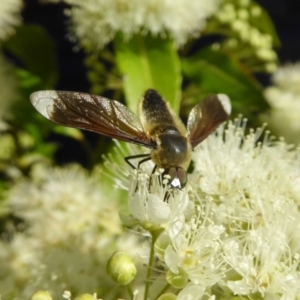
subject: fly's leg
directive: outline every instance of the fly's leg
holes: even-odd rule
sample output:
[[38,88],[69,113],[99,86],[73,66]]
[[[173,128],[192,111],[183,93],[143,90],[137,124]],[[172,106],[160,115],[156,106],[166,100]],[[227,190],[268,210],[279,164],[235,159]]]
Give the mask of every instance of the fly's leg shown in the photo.
[[[145,162],[151,159],[150,154],[138,154],[140,155],[128,156],[124,158],[124,159],[128,165],[132,167],[134,169],[139,169],[140,165]],[[137,159],[139,158],[145,158],[140,161],[139,162],[137,168],[130,162],[130,160]]]
[[[150,154],[138,154],[140,155],[128,156],[124,158],[127,164],[133,168],[133,169],[137,170],[139,169],[141,164],[151,159]],[[134,166],[134,165],[129,161],[134,159],[138,159],[140,158],[144,158],[138,162],[137,167]],[[138,184],[135,189],[135,193],[136,192],[138,188]],[[155,170],[155,167],[153,172],[152,170],[152,174]],[[150,187],[150,182],[149,184],[149,189]],[[151,183],[151,179],[150,177],[150,181]]]

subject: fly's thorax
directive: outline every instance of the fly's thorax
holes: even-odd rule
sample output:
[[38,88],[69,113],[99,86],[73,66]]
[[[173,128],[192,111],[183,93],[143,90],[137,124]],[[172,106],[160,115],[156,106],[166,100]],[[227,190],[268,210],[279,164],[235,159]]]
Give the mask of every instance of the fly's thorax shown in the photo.
[[182,135],[175,127],[171,126],[158,126],[151,135],[153,139],[157,144],[156,148],[151,151],[151,157],[154,162],[158,167],[166,169],[170,168],[172,166],[176,167],[180,167],[186,170],[190,164],[191,158],[191,147],[189,142],[186,137]]

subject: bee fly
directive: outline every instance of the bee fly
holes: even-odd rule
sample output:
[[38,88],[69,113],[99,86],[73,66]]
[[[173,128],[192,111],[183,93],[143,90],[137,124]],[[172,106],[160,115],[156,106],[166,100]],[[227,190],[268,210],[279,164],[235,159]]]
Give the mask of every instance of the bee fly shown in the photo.
[[150,153],[127,157],[125,159],[130,166],[136,168],[128,161],[134,158],[143,158],[138,164],[138,168],[142,163],[151,159],[155,165],[153,173],[157,167],[164,169],[164,174],[169,175],[169,188],[183,189],[187,182],[187,176],[186,172],[191,160],[191,151],[223,122],[227,119],[231,111],[231,106],[229,98],[223,94],[209,96],[193,108],[188,117],[187,129],[176,114],[155,90],[149,89],[140,100],[139,109],[140,118],[119,102],[99,96],[76,92],[58,91],[39,91],[30,95],[31,102],[38,112],[46,118],[61,125],[83,129],[128,142],[141,145],[152,149]]

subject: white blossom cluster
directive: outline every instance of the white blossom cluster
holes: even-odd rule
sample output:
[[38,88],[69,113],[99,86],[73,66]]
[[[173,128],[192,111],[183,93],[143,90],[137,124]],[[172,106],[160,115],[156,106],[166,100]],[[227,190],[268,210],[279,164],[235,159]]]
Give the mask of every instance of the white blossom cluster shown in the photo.
[[258,59],[253,66],[251,66],[254,71],[261,71],[260,69],[264,64],[264,71],[273,72],[277,67],[277,55],[273,48],[273,39],[270,34],[264,33],[251,23],[251,19],[254,19],[261,15],[262,12],[260,7],[256,5],[250,0],[239,0],[235,2],[229,1],[225,1],[216,15],[217,20],[222,24],[222,30],[226,31],[225,27],[232,31],[232,32],[225,44],[229,49],[237,49],[236,54],[243,60],[248,60],[253,62],[254,58]]
[[279,299],[298,299],[300,294],[300,275],[299,271],[300,239],[299,211],[300,197],[300,176],[299,149],[292,149],[282,141],[273,142],[266,132],[262,137],[263,128],[252,131],[248,135],[244,133],[246,122],[239,119],[226,128],[222,127],[196,148],[193,157],[194,170],[190,176],[188,185],[185,190],[175,192],[166,199],[166,188],[161,184],[163,180],[159,171],[152,176],[151,182],[146,174],[138,172],[129,183],[124,181],[123,185],[129,184],[129,211],[135,220],[148,229],[160,228],[163,232],[155,242],[155,253],[167,270],[166,280],[173,286],[181,289],[176,299],[202,299],[223,294],[222,298],[231,298],[237,296],[250,298]]
[[1,0],[0,5],[0,40],[2,40],[9,36],[14,31],[14,27],[20,24],[21,22],[21,16],[20,14],[22,6],[23,5],[21,0]]
[[[122,249],[136,256],[137,252],[137,235],[123,234],[118,213],[118,206],[115,194],[101,186],[78,166],[74,165],[69,167],[59,168],[50,168],[40,167],[35,169],[32,181],[24,180],[13,187],[7,200],[7,205],[11,212],[17,219],[17,225],[7,229],[7,237],[3,236],[0,245],[0,292],[2,299],[28,299],[35,292],[41,289],[47,290],[56,299],[60,299],[64,290],[69,289],[75,294],[91,291],[96,292],[100,288],[102,294],[109,293],[113,287],[112,282],[106,273],[106,262],[110,255],[117,249]],[[113,295],[117,298],[118,289],[114,289]]]
[[276,135],[283,136],[288,142],[299,143],[300,141],[300,62],[295,63],[288,63],[282,66],[273,74],[272,78],[273,84],[265,89],[264,94],[267,101],[270,105],[271,109],[269,113],[262,115],[262,119],[267,122]]
[[185,0],[133,0],[129,1],[125,0],[88,0],[84,1],[78,0],[63,0],[72,7],[67,12],[71,19],[73,30],[77,39],[79,39],[80,44],[90,47],[91,46],[97,49],[101,48],[106,44],[111,41],[118,32],[121,32],[125,37],[129,38],[135,33],[158,35],[163,37],[170,36],[178,46],[182,45],[189,39],[199,36],[201,31],[205,27],[207,18],[217,11],[220,0],[209,0],[211,1],[199,0],[186,2]]
[[[298,299],[300,292],[299,256],[300,252],[299,208],[300,190],[299,149],[290,147],[284,141],[274,141],[260,128],[245,135],[246,122],[239,119],[225,127],[221,127],[197,147],[193,154],[193,169],[186,189],[170,192],[167,187],[167,179],[159,168],[151,177],[151,163],[134,172],[128,177],[128,171],[116,160],[118,154],[112,153],[105,166],[117,177],[116,184],[129,191],[128,216],[122,214],[123,223],[143,226],[145,233],[160,232],[153,246],[160,273],[153,270],[151,280],[163,286],[163,282],[180,291],[176,296],[178,300],[239,297],[273,299]],[[0,249],[1,272],[0,289],[3,297],[28,297],[42,287],[58,299],[64,290],[93,293],[100,288],[103,296],[112,287],[103,270],[108,257],[114,249],[122,249],[133,255],[138,254],[144,264],[149,255],[149,247],[137,240],[136,234],[126,234],[121,238],[116,238],[121,231],[114,196],[102,184],[101,188],[77,166],[59,169],[36,169],[31,182],[21,182],[13,188],[8,200],[11,211],[22,220],[15,230],[8,231],[10,243],[1,242]],[[139,271],[134,283],[135,288],[134,299],[142,299],[144,287],[140,281],[146,278]],[[119,144],[117,151],[122,153],[122,160],[127,150]],[[149,299],[156,299],[153,292],[150,286]],[[21,281],[24,285],[21,293],[17,288]]]

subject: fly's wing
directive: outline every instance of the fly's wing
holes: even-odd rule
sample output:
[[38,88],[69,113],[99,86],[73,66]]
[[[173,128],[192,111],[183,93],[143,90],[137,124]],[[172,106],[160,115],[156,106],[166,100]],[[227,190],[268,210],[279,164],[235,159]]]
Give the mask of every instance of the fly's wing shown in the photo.
[[227,120],[231,112],[231,105],[230,100],[228,96],[224,94],[218,94],[216,95],[211,95],[206,98],[194,107],[190,113],[188,119],[187,126],[189,138],[192,148],[194,148],[209,135],[215,130],[218,125]]
[[137,116],[123,105],[116,101],[99,96],[84,93],[61,91],[39,91],[31,94],[30,98],[31,102],[38,112],[46,118],[58,124],[90,131],[121,140],[138,144],[151,148],[156,145],[149,136],[145,133],[141,124]]

